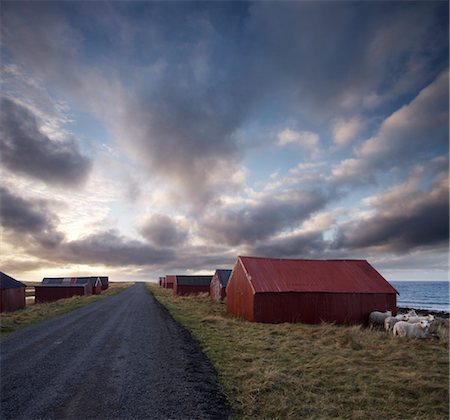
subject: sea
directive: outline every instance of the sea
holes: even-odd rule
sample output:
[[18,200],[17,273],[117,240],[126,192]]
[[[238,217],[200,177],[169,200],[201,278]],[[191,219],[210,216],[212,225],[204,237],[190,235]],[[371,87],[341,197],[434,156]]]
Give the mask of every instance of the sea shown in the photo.
[[389,281],[396,288],[399,293],[397,297],[397,306],[419,309],[450,312],[449,303],[449,281]]

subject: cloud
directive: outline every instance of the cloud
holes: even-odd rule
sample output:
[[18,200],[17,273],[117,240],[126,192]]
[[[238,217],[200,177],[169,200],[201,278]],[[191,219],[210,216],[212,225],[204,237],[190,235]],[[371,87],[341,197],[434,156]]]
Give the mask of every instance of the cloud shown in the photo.
[[[357,5],[337,3],[329,4],[325,7],[321,3],[295,2],[272,3],[268,2],[255,2],[250,5],[246,32],[249,49],[247,66],[252,77],[248,81],[280,108],[287,112],[290,107],[299,108],[309,119],[320,120],[335,115],[337,110],[356,111],[368,106],[377,107],[384,103],[390,103],[406,93],[419,89],[440,71],[444,70],[445,58],[448,54],[448,28],[441,17],[448,15],[448,5],[427,3],[385,4],[366,2]],[[368,101],[369,96],[378,100]],[[406,32],[408,36],[400,36]]]
[[351,141],[355,139],[358,134],[365,128],[365,124],[359,116],[355,116],[347,120],[341,119],[336,120],[333,125],[332,130],[333,138],[333,142],[340,147],[348,145]]
[[25,199],[16,195],[4,187],[0,187],[0,219],[1,225],[6,231],[9,240],[13,243],[19,246],[26,247],[32,240],[32,245],[37,244],[46,248],[53,248],[62,242],[64,235],[56,230],[56,226],[59,220],[55,213],[50,210],[48,201],[41,200]]
[[296,131],[286,128],[277,135],[278,141],[278,146],[284,146],[290,144],[298,145],[312,152],[316,151],[319,145],[320,138],[318,134],[308,131]]
[[89,264],[103,264],[109,266],[134,265],[146,265],[150,266],[167,262],[173,260],[175,256],[173,252],[169,250],[156,248],[142,242],[126,238],[114,230],[109,230],[86,236],[81,239],[65,243],[55,256],[58,260],[72,263]]
[[[402,83],[403,75],[407,72],[410,86],[422,86],[431,62],[447,52],[446,32],[438,20],[448,6],[439,4],[381,5],[368,3],[357,6],[334,4],[325,8],[320,5],[298,2],[276,3],[256,2],[237,5],[213,5],[205,8],[191,2],[175,8],[170,5],[140,7],[133,20],[114,4],[107,8],[106,19],[103,8],[72,5],[70,9],[57,5],[39,5],[24,12],[14,5],[5,6],[5,47],[17,61],[78,99],[82,109],[90,109],[105,123],[120,145],[151,174],[160,176],[172,185],[184,200],[194,204],[217,196],[217,179],[226,165],[231,173],[239,168],[249,139],[239,140],[236,133],[248,123],[249,118],[261,112],[276,112],[297,118],[299,114],[315,119],[334,113],[346,102],[358,107],[362,96],[374,94],[380,96]],[[105,33],[101,36],[90,34],[96,42],[84,43],[82,19],[71,19],[70,12],[75,10],[79,17],[89,16]],[[290,132],[310,151],[316,146],[319,138],[309,132]],[[96,45],[106,43],[106,57],[98,56],[96,63],[109,65],[99,69],[89,66]],[[117,51],[131,60],[127,65],[107,51]],[[398,27],[409,35],[395,42]],[[342,128],[337,138],[348,139],[350,127],[345,135]],[[178,31],[173,28],[181,29],[184,35],[181,43]],[[131,11],[138,6],[131,2],[127,7]],[[33,14],[41,19],[30,19]],[[430,40],[434,41],[430,51]]]
[[160,214],[154,214],[144,221],[141,225],[139,230],[143,237],[144,237],[156,246],[161,247],[178,247],[187,240],[188,231],[175,221],[166,215]]
[[449,108],[448,95],[449,79],[447,70],[442,73],[429,85],[420,91],[416,98],[407,105],[405,105],[388,117],[383,123],[376,135],[363,143],[359,151],[361,158],[376,160],[377,163],[387,157],[395,161],[414,158],[415,162],[419,158],[427,158],[437,150],[442,153],[448,150],[448,112]]
[[199,221],[199,229],[202,237],[220,244],[227,244],[233,246],[241,244],[253,244],[257,241],[261,241],[286,229],[291,229],[307,219],[310,214],[323,207],[329,198],[319,191],[293,191],[278,192],[275,197],[271,192],[255,201],[242,206],[231,206],[214,209]]
[[2,98],[1,103],[2,112],[1,121],[1,134],[0,149],[2,157],[2,162],[6,168],[16,173],[26,175],[53,185],[72,186],[77,186],[85,182],[90,171],[92,163],[89,159],[81,154],[74,138],[66,137],[64,139],[52,140],[40,129],[36,116],[26,107],[8,98]]
[[403,252],[418,248],[447,244],[449,236],[449,196],[448,173],[448,159],[440,157],[432,161],[430,165],[438,168],[445,166],[428,184],[426,180],[431,174],[421,174],[413,173],[407,181],[367,201],[372,206],[372,210],[369,214],[348,222],[342,223],[339,227],[336,243],[333,245],[337,248],[357,249],[372,248],[382,251],[390,251]]
[[442,73],[430,84],[420,91],[418,95],[408,104],[403,106],[385,119],[375,135],[361,144],[356,151],[356,157],[346,159],[333,167],[332,172],[336,182],[342,182],[359,183],[367,181],[373,181],[377,172],[397,166],[407,168],[421,162],[425,162],[434,157],[443,154],[448,154],[448,139],[449,135],[448,120],[449,105],[448,100],[448,71]]
[[249,249],[250,254],[263,257],[280,258],[315,258],[322,258],[327,245],[323,238],[322,232],[318,231],[306,231],[262,242]]

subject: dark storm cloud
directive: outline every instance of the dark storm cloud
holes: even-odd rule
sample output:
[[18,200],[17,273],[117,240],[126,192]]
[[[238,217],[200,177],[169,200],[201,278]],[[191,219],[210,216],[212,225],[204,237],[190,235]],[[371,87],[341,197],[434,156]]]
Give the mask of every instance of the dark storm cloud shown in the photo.
[[396,188],[392,191],[378,198],[375,203],[375,213],[371,216],[341,224],[338,233],[335,247],[348,249],[379,248],[385,251],[409,251],[415,248],[440,245],[448,243],[449,237],[449,204],[448,171],[445,171],[444,175],[434,180],[425,191],[418,187],[410,188]]
[[283,258],[306,258],[323,257],[323,256],[328,244],[324,241],[322,232],[318,231],[314,231],[310,232],[304,232],[297,234],[265,241],[264,241],[249,249],[250,254],[264,257]]
[[182,228],[178,223],[166,215],[158,214],[154,214],[141,225],[139,230],[143,237],[144,237],[156,246],[161,247],[179,247],[187,238],[188,231]]
[[217,268],[232,268],[236,261],[237,257],[236,252],[228,247],[226,247],[214,244],[206,246],[187,246],[177,251],[177,255],[175,259],[169,262],[164,265],[164,274],[187,274],[197,270],[205,270],[213,274]]
[[40,130],[37,119],[30,110],[8,98],[1,98],[1,130],[0,149],[3,165],[8,169],[16,173],[24,174],[53,185],[75,186],[85,182],[91,167],[91,161],[81,154],[74,139],[70,138],[56,141],[52,140]]
[[296,226],[308,218],[311,214],[324,206],[329,199],[320,192],[301,191],[290,191],[275,197],[270,195],[254,204],[250,204],[238,209],[234,208],[214,211],[199,222],[202,236],[214,241],[230,245],[251,244],[269,237],[283,230]]
[[160,264],[174,259],[174,254],[171,250],[159,249],[144,243],[124,237],[114,230],[93,234],[81,239],[65,243],[58,253],[55,257],[60,260],[72,263],[87,264],[102,264],[110,266],[133,265],[149,265]]
[[333,178],[331,182],[337,185],[362,185],[375,182],[376,177],[381,171],[395,168],[406,171],[418,164],[425,163],[438,156],[444,156],[448,154],[448,142],[449,134],[448,117],[449,107],[448,92],[449,86],[448,71],[444,71],[419,93],[412,101],[397,110],[385,119],[374,136],[360,144],[356,149],[356,156],[342,161],[332,169]]
[[[25,199],[16,195],[4,187],[0,187],[0,221],[2,226],[6,231],[11,242],[17,245],[25,247],[37,243],[45,248],[50,248],[56,246],[64,239],[64,235],[56,230],[56,226],[59,221],[58,217],[51,211],[47,202],[42,200],[37,200]],[[32,244],[28,243],[32,238]]]
[[[448,5],[424,3],[389,3],[366,2],[356,3],[328,2],[256,2],[251,7],[244,42],[248,42],[249,54],[249,72],[252,76],[250,83],[272,93],[271,99],[275,100],[280,93],[284,98],[284,104],[289,97],[312,117],[343,111],[347,107],[354,108],[362,105],[373,106],[385,96],[391,100],[411,89],[417,89],[446,67],[448,28],[444,18],[448,13]],[[282,107],[283,102],[277,101]]]

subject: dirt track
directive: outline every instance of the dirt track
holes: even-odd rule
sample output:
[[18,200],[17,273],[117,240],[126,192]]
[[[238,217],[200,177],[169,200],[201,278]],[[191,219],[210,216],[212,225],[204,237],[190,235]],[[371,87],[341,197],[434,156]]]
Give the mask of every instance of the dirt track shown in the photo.
[[1,343],[1,419],[173,419],[228,418],[229,412],[227,402],[217,383],[214,370],[210,362],[185,330],[177,324],[145,288],[144,284],[136,284],[118,295],[92,304],[60,317],[37,324],[3,339]]

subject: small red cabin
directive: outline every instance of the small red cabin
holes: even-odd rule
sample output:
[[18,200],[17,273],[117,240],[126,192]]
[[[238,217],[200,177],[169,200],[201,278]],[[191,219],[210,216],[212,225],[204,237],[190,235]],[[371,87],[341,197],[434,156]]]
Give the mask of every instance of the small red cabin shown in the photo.
[[342,323],[366,323],[371,311],[389,311],[396,312],[396,289],[392,286],[365,260],[308,260],[276,259],[239,256],[229,280],[227,288],[227,312],[257,322],[275,323],[286,322],[320,323],[320,321]]
[[187,275],[176,275],[175,278],[174,287],[173,285],[174,294],[179,295],[190,295],[202,293],[209,293],[212,276],[202,275],[195,276]]
[[13,311],[25,308],[26,302],[26,296],[25,292],[26,286],[23,282],[18,281],[4,273],[0,271],[0,312],[9,311]]
[[44,284],[35,286],[35,303],[42,303],[55,301],[61,299],[70,298],[74,296],[84,296],[89,294],[89,285],[86,283],[82,284],[58,284],[44,285]]
[[[96,295],[101,294],[103,284],[100,277],[94,277],[86,277],[44,278],[41,285],[35,286],[35,302],[38,303],[49,302],[65,298],[69,298],[73,296],[82,296],[95,294]],[[106,281],[106,288],[108,285]]]
[[226,289],[232,270],[218,269],[215,273],[211,281],[210,288],[210,294],[211,300],[216,301],[222,301],[226,296]]

